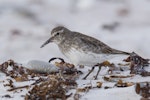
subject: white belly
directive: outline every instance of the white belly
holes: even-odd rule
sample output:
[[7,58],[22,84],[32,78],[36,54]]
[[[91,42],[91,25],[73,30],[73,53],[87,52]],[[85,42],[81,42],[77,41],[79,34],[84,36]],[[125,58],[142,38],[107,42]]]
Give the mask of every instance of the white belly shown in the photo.
[[85,53],[82,51],[78,51],[75,49],[71,49],[69,52],[65,53],[66,57],[69,59],[70,59],[71,62],[76,65],[81,65],[92,66],[98,63],[101,63],[107,60],[109,60],[119,55],[115,55],[101,54],[96,54],[91,52]]

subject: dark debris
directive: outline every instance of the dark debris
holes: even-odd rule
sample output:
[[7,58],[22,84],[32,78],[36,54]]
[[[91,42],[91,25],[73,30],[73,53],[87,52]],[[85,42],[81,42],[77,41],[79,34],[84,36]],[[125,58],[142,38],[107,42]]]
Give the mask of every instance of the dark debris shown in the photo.
[[65,99],[68,98],[69,95],[66,95],[67,90],[66,89],[64,86],[65,81],[61,80],[60,77],[56,76],[52,76],[46,79],[46,80],[41,82],[40,84],[36,85],[34,85],[34,86],[25,97],[25,100],[36,100],[34,99],[39,100],[48,100],[53,98],[54,99],[58,99],[58,98],[63,100],[67,100]]
[[119,80],[115,85],[115,86],[120,87],[128,87],[134,85],[134,83],[130,82],[124,82],[121,80]]
[[[66,94],[69,90],[76,87],[77,85],[76,80],[75,80],[78,75],[77,75],[78,70],[71,64],[63,62],[63,60],[59,64],[57,61],[57,65],[59,65],[59,67],[63,67],[65,66],[66,68],[63,68],[61,76],[59,73],[54,74],[50,74],[46,73],[44,74],[38,73],[28,69],[17,63],[16,64],[13,60],[9,60],[0,65],[0,71],[4,73],[6,76],[10,76],[10,78],[5,81],[8,81],[7,85],[5,82],[4,86],[10,88],[6,91],[12,91],[16,92],[18,90],[22,91],[23,88],[29,90],[29,92],[24,96],[25,100],[41,100],[58,99],[67,100],[65,99],[71,96],[71,94],[67,95]],[[14,85],[14,82],[20,82],[29,81],[31,80],[35,82],[31,84],[23,86],[17,87]],[[66,72],[67,74],[63,73]],[[10,97],[8,96],[7,96],[5,97]],[[67,68],[67,70],[65,69]]]
[[136,86],[135,91],[136,89],[136,93],[140,95],[144,98],[148,98],[145,100],[150,99],[150,82],[140,82],[142,83],[137,83]]
[[7,95],[2,96],[2,98],[12,98],[9,94],[5,94]]
[[147,72],[144,68],[144,67],[148,67],[150,65],[149,60],[150,62],[150,59],[145,59],[141,57],[137,54],[133,52],[132,52],[128,58],[123,61],[130,62],[131,62],[130,67],[130,71],[131,69],[130,74],[139,74],[143,76],[150,76],[150,72]]

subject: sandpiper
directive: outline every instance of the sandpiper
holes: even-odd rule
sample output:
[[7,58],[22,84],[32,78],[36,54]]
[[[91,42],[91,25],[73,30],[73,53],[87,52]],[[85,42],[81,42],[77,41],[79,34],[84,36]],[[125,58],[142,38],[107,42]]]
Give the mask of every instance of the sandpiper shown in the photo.
[[57,44],[60,50],[73,64],[78,65],[94,66],[95,65],[98,63],[102,63],[107,60],[112,59],[112,58],[117,56],[118,55],[129,55],[130,53],[114,49],[110,47],[104,43],[95,38],[85,35],[81,33],[72,31],[62,26],[57,26],[59,27],[55,27],[51,32],[51,36],[41,47],[41,48],[45,46],[47,44],[53,42]]

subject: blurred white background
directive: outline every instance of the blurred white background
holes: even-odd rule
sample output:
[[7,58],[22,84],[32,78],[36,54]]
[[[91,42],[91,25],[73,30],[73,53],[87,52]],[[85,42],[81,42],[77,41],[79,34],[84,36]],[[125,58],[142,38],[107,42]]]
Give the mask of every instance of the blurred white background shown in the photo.
[[150,46],[149,48],[150,42],[150,0],[1,0],[0,3],[0,59],[0,63],[7,60],[12,59],[18,62],[25,63],[32,59],[36,59],[48,61],[52,57],[62,57],[66,59],[61,53],[58,48],[55,44],[50,44],[45,47],[41,49],[40,47],[50,36],[50,31],[55,27],[59,25],[63,25],[71,30],[80,32],[94,37],[104,42],[110,46],[117,49],[130,52],[134,51],[140,55],[146,58],[150,58]]

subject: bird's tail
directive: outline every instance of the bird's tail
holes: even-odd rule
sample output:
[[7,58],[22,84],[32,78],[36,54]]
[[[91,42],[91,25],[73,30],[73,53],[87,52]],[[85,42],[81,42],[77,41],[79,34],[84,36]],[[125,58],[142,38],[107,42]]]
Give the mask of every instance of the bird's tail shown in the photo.
[[130,55],[131,53],[118,50],[113,50],[115,54],[121,54]]

